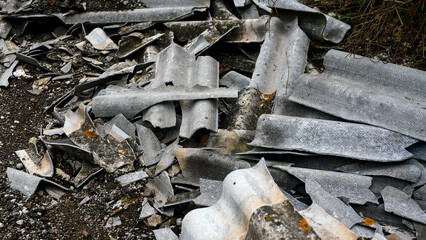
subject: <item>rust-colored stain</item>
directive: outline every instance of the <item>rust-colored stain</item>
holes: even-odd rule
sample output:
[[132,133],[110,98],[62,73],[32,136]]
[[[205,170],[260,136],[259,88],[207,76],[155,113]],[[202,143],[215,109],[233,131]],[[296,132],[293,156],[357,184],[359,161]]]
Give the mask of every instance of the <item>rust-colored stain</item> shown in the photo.
[[197,147],[201,147],[205,145],[209,139],[209,135],[205,135],[201,137],[200,139],[199,146]]
[[364,168],[365,166],[366,165],[362,163],[360,164],[359,165],[360,168]]
[[50,3],[50,5],[54,5],[56,1],[57,0],[51,0]]
[[300,223],[300,225],[302,229],[307,231],[308,229],[309,231],[310,227],[307,222],[305,218],[303,218]]
[[100,121],[95,120],[95,121],[92,122],[96,125],[99,124],[99,125],[103,125],[104,124]]
[[127,149],[123,149],[118,151],[124,155],[126,155],[127,151]]
[[96,136],[97,135],[95,131],[96,130],[91,129],[91,127],[87,127],[89,128],[85,131],[86,136],[92,138]]
[[262,100],[266,101],[270,101],[274,99],[276,92],[275,92],[271,94],[266,94],[260,93],[260,98],[261,96]]
[[370,225],[374,225],[375,223],[376,222],[372,219],[368,218],[364,218],[364,224],[370,226]]
[[278,218],[276,217],[265,217],[265,221],[269,222],[274,220]]

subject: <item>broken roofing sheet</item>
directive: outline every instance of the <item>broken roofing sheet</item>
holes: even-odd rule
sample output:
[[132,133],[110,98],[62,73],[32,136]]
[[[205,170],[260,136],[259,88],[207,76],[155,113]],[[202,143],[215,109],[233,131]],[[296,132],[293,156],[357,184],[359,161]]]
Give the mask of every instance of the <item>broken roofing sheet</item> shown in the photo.
[[388,130],[367,125],[334,121],[273,115],[265,115],[259,117],[255,139],[249,144],[253,146],[279,149],[286,150],[294,150],[317,153],[319,154],[339,156],[357,159],[382,162],[401,161],[412,157],[412,154],[404,149],[418,141],[416,140]]
[[303,74],[296,82],[290,97],[290,100],[325,112],[351,121],[361,122],[389,129],[426,142],[426,87],[426,75],[424,71],[391,64],[386,64],[359,56],[331,49],[326,55],[324,59],[325,72],[320,75]]
[[231,173],[226,177],[223,183],[222,198],[214,205],[207,208],[197,209],[190,212],[183,218],[182,227],[181,239],[185,240],[194,239],[200,240],[205,239],[241,239],[247,234],[248,226],[248,221],[252,213],[258,208],[262,206],[276,204],[285,201],[286,198],[272,179],[267,169],[264,161],[260,161],[255,167],[248,169],[238,170]]

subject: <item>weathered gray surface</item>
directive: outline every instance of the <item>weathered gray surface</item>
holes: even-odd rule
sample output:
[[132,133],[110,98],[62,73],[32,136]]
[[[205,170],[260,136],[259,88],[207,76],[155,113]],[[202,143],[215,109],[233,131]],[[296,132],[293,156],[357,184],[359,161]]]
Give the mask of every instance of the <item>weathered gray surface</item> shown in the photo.
[[264,162],[262,160],[258,165],[248,169],[240,169],[229,174],[224,180],[223,185],[222,197],[216,204],[210,207],[193,210],[186,215],[183,220],[182,227],[181,239],[185,240],[190,239],[198,240],[209,239],[240,239],[246,236],[250,217],[255,210],[260,207],[280,203],[287,200],[275,183],[269,173]]
[[181,148],[182,146],[179,145],[179,138],[177,138],[173,143],[166,147],[160,150],[157,157],[159,160],[155,170],[155,175],[157,175],[163,171],[169,168],[173,163],[175,158],[174,157],[174,150]]
[[[307,19],[302,21],[301,26],[307,33],[310,37],[320,41],[321,39],[335,43],[342,41],[346,33],[351,27],[349,25],[329,16],[300,3],[298,1],[290,0],[278,0],[273,3],[274,7],[277,8],[290,9],[299,12],[299,18],[305,18]],[[267,1],[259,0],[253,0],[253,2],[261,8],[267,11],[272,12],[276,10],[269,8],[272,4]],[[319,21],[317,17],[313,19],[309,16],[313,14],[311,13],[316,13],[324,18]]]
[[201,206],[211,206],[215,204],[220,198],[222,194],[222,181],[219,181],[200,178],[200,187],[201,195],[194,199],[193,200],[194,203]]
[[322,75],[312,75],[304,74],[298,80],[290,98],[290,100],[351,121],[362,122],[392,130],[425,141],[426,139],[426,112],[425,108],[426,96],[425,90],[426,76],[424,71],[409,68],[392,64],[386,64],[358,56],[352,56],[348,53],[332,50],[325,55],[324,63],[326,70]]
[[426,202],[426,185],[423,185],[422,187],[418,189],[413,192],[413,197],[416,199],[421,200],[425,200]]
[[147,173],[145,171],[141,170],[142,171],[138,171],[122,175],[116,178],[116,179],[120,184],[121,186],[125,186],[137,181],[139,181],[148,177]]
[[369,188],[371,185],[372,178],[370,177],[344,173],[328,171],[290,167],[281,166],[275,165],[274,168],[280,169],[290,173],[305,183],[309,177],[313,179],[320,184],[323,189],[331,194],[336,197],[348,199],[348,203],[363,204],[369,202],[374,203],[378,203],[376,198]]
[[234,88],[239,90],[239,91],[250,84],[250,78],[247,77],[239,73],[234,71],[231,71],[227,73],[220,79],[220,85],[225,86],[229,88]]
[[248,233],[245,239],[248,240],[271,239],[320,239],[312,228],[305,230],[301,228],[301,222],[303,218],[288,201],[284,201],[283,203],[270,206],[264,206],[257,209],[250,218]]
[[22,150],[19,150],[15,152],[18,157],[25,167],[29,173],[38,175],[44,177],[52,177],[54,174],[54,167],[49,151],[47,151],[43,154],[39,154],[36,149],[35,144],[30,144],[30,148]]
[[392,187],[388,186],[381,192],[383,199],[384,203],[385,211],[390,212],[402,217],[424,224],[426,224],[426,213],[422,210],[418,204],[402,191]]
[[394,163],[372,163],[368,162],[364,164],[357,164],[357,163],[346,165],[336,169],[337,170],[344,172],[362,175],[371,176],[384,176],[391,177],[407,181],[413,182],[417,182],[422,174],[422,173],[419,167],[413,164],[412,165],[409,161],[405,161],[407,162],[392,164]]
[[130,34],[127,36],[122,38],[119,43],[119,48],[116,54],[119,58],[123,58],[127,57],[136,52],[140,50],[149,44],[160,38],[164,36],[164,33],[159,33],[149,37],[142,36],[138,34],[132,33],[134,34]]
[[70,190],[50,180],[35,176],[22,171],[17,170],[12,168],[7,168],[7,169],[6,173],[10,183],[11,188],[19,191],[28,197],[29,197],[35,193],[40,183],[43,182],[47,183],[54,186],[52,187],[55,187],[66,191]]
[[155,164],[159,162],[160,160],[157,156],[158,152],[161,150],[161,146],[160,142],[154,134],[151,129],[145,127],[141,125],[137,125],[136,127],[140,144],[140,146],[143,152],[143,164],[146,166],[150,166]]
[[169,101],[191,100],[224,98],[236,98],[238,94],[236,90],[232,89],[214,88],[195,86],[192,88],[170,86],[168,87],[163,87],[152,89],[132,91],[130,92],[123,92],[106,95],[99,95],[93,98],[92,109],[97,117],[103,117],[114,116],[120,113],[129,118],[134,116],[145,109],[158,103]]
[[0,87],[7,87],[9,84],[9,79],[12,75],[14,70],[18,63],[18,61],[14,61],[10,67],[7,70],[2,73],[0,80]]
[[414,159],[410,159],[406,162],[409,164],[413,164],[412,165],[417,167],[419,168],[421,172],[420,176],[417,180],[412,186],[414,187],[418,187],[423,185],[426,184],[426,167],[422,164]]
[[156,201],[160,206],[164,205],[167,201],[168,197],[169,197],[175,194],[174,193],[172,186],[170,182],[170,179],[167,173],[168,172],[163,172],[153,179],[150,180],[146,185],[147,188],[153,189],[155,194],[154,198]]
[[344,203],[339,199],[323,189],[319,183],[312,178],[308,178],[305,183],[306,192],[311,196],[312,202],[318,205],[326,211],[330,215],[336,219],[348,228],[352,228],[355,224],[363,222],[363,219],[349,206]]
[[388,130],[366,125],[342,122],[314,119],[293,117],[276,115],[262,115],[259,119],[256,131],[256,137],[250,145],[270,148],[311,152],[327,155],[332,155],[365,160],[385,162],[396,161],[401,161],[409,158],[413,155],[403,148],[417,142],[416,140]]
[[156,240],[179,240],[178,236],[169,228],[163,228],[159,229],[153,230]]
[[139,216],[139,219],[145,219],[158,212],[150,205],[150,204],[146,198],[145,198],[142,203],[142,207],[141,212]]
[[134,139],[136,139],[136,127],[122,114],[118,114],[109,121],[103,125],[103,128],[106,133],[110,132],[110,130],[114,124],[116,126],[123,131],[128,135]]
[[85,38],[90,42],[95,49],[100,50],[118,50],[118,46],[111,40],[101,28],[96,28],[90,32]]
[[249,168],[250,164],[244,161],[235,159],[230,156],[215,153],[204,150],[187,148],[182,148],[180,149],[176,149],[174,153],[178,161],[184,177],[191,178],[202,178],[221,181],[230,173],[235,170],[245,168]]

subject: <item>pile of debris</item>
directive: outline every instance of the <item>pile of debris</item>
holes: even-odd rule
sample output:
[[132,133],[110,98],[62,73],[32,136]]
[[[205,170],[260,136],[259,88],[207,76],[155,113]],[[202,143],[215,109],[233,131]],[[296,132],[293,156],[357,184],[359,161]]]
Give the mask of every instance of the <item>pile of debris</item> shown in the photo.
[[[10,187],[30,196],[42,187],[57,200],[69,192],[77,192],[95,176],[105,170],[124,186],[143,180],[146,184],[139,218],[155,228],[177,213],[185,215],[182,223],[153,230],[157,239],[193,239],[426,239],[426,233],[426,72],[392,64],[386,64],[337,50],[329,50],[322,61],[326,71],[320,72],[308,61],[308,52],[311,41],[333,44],[341,42],[351,26],[293,0],[264,1],[260,0],[206,0],[164,1],[152,0],[119,2],[117,11],[104,11],[96,8],[95,1],[76,1],[73,6],[53,1],[30,1],[10,0],[3,3],[0,23],[1,73],[0,86],[7,87],[11,77],[33,79],[32,94],[39,94],[54,81],[79,81],[78,85],[45,110],[55,118],[43,130],[38,138],[31,138],[29,148],[15,152],[27,171],[7,168]],[[70,153],[76,161],[68,161],[71,170],[67,172],[58,167],[57,151]],[[51,35],[33,33],[27,37],[32,25],[47,24]],[[114,228],[122,224],[119,215],[109,218],[106,228]],[[60,184],[51,180],[55,173],[65,180]],[[80,204],[84,204],[91,199],[87,195]]]

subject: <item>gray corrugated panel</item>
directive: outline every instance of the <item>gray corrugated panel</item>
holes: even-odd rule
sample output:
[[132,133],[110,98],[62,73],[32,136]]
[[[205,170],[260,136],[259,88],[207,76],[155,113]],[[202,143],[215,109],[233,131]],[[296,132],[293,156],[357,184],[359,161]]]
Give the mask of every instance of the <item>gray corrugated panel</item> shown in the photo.
[[[138,9],[126,11],[112,11],[90,12],[79,13],[71,15],[61,14],[53,14],[63,22],[68,25],[79,23],[83,23],[88,22],[94,24],[111,24],[131,22],[150,22],[148,21],[158,22],[173,21],[185,18],[190,16],[194,14],[194,12],[203,12],[208,9],[205,7],[167,7],[163,8],[148,8]],[[39,17],[47,17],[40,15],[27,15],[26,18]]]
[[179,138],[177,138],[173,143],[159,151],[157,157],[159,160],[155,170],[155,175],[157,175],[171,166],[175,160],[174,154],[174,150],[183,147],[179,145]]
[[176,149],[174,153],[178,161],[184,177],[189,178],[195,179],[202,178],[222,181],[225,177],[228,174],[236,169],[249,168],[250,164],[246,162],[241,160],[237,160],[230,156],[193,148],[182,148],[180,149]]
[[310,152],[326,155],[332,155],[364,160],[383,162],[400,161],[410,158],[413,155],[404,149],[418,141],[392,131],[367,125],[334,121],[304,118],[265,114],[260,117],[258,123],[256,133],[256,137],[250,145],[271,148],[287,150],[294,150]]
[[386,211],[411,220],[424,224],[426,224],[426,214],[417,203],[406,194],[400,190],[389,186],[383,189],[381,193],[383,198],[385,210]]
[[395,178],[411,182],[417,182],[422,174],[421,169],[414,164],[408,162],[392,164],[393,163],[372,163],[368,162],[361,165],[357,163],[346,165],[336,169],[337,170],[344,172],[362,175],[373,176],[386,176]]
[[210,7],[210,1],[212,0],[144,0],[143,3],[147,5],[148,8],[155,8],[174,7]]
[[93,98],[92,109],[94,113],[97,117],[103,117],[114,116],[121,113],[128,118],[132,118],[137,114],[145,109],[158,103],[169,101],[192,100],[223,98],[236,98],[238,95],[238,91],[233,89],[213,88],[199,86],[195,86],[191,88],[188,88],[180,86],[169,86],[167,87],[163,87],[152,89],[132,91],[130,92],[123,92],[107,95],[99,95]]
[[224,42],[235,43],[258,43],[263,42],[267,33],[267,27],[268,20],[264,18],[260,19],[248,19],[241,21],[239,25],[230,33],[224,38]]
[[155,164],[160,160],[157,156],[158,152],[161,150],[161,146],[160,142],[154,134],[151,129],[145,127],[141,125],[137,125],[136,127],[139,140],[141,148],[143,151],[143,156],[144,166],[150,166]]
[[165,35],[164,33],[161,33],[148,37],[141,36],[140,33],[132,33],[124,37],[120,40],[119,45],[120,46],[116,54],[119,58],[123,58],[127,57],[141,49],[151,43]]
[[282,0],[274,1],[273,4],[269,4],[268,1],[258,0],[253,0],[253,2],[261,8],[269,12],[274,12],[268,6],[272,5],[276,8],[280,8],[293,10],[302,12],[298,15],[303,18],[304,12],[311,13],[320,13],[325,19],[325,23],[320,23],[317,21],[313,21],[313,19],[309,22],[308,22],[307,26],[311,25],[310,28],[306,28],[305,31],[312,31],[312,29],[318,28],[322,30],[314,35],[319,35],[316,39],[320,37],[327,41],[330,41],[334,43],[338,43],[343,40],[346,33],[351,27],[347,24],[311,8],[303,4],[293,0]]
[[[186,138],[190,138],[197,130],[204,129],[217,132],[218,128],[218,99],[211,99],[209,100],[185,101],[181,101],[182,115],[182,124],[180,130],[180,136]],[[208,56],[200,56],[197,60],[195,74],[190,80],[190,82],[186,82],[184,86],[191,87],[197,84],[203,86],[218,88],[219,86],[219,63],[214,59]]]
[[18,63],[18,61],[14,61],[10,67],[5,71],[2,74],[0,80],[0,87],[7,87],[9,84],[9,79],[12,75],[15,68]]
[[222,39],[232,31],[235,27],[231,27],[230,29],[225,32],[221,31],[221,29],[214,25],[210,27],[204,31],[198,36],[194,39],[190,40],[184,47],[184,49],[188,51],[190,53],[197,55],[197,56],[201,54],[216,43]]
[[22,171],[21,171],[11,168],[8,167],[6,172],[10,183],[10,187],[17,190],[21,192],[28,197],[35,193],[40,183],[43,182],[53,185],[53,186],[66,191],[70,190],[50,180],[35,176]]
[[264,160],[255,166],[249,169],[237,170],[229,174],[225,179],[223,183],[223,193],[221,199],[214,205],[207,208],[197,209],[190,212],[183,218],[181,239],[185,240],[222,239],[241,239],[245,237],[247,233],[249,220],[252,213],[258,208],[262,206],[280,203],[287,199],[280,190],[273,180],[266,167]]
[[[192,56],[182,49],[179,45],[173,43],[157,55],[156,68],[156,77],[152,80],[150,88],[164,87],[166,83],[183,83],[188,76],[191,76],[195,60],[195,56]],[[149,108],[143,112],[143,119],[150,122],[154,127],[167,128],[172,127],[176,125],[176,114],[174,104],[171,102],[164,102],[166,103],[157,104]]]
[[307,53],[309,45],[309,40],[306,35],[299,27],[297,23],[297,17],[293,15],[287,15],[279,17],[272,17],[270,20],[270,30],[266,34],[265,41],[262,45],[261,49],[252,78],[250,85],[259,89],[262,94],[273,94],[279,89],[281,89],[282,95],[286,95],[290,86],[304,71],[307,61]]
[[341,223],[337,220],[331,216],[323,209],[318,205],[314,203],[308,208],[299,212],[306,220],[309,227],[312,227],[316,234],[322,239],[337,239],[354,240],[358,240],[359,236],[354,233],[347,228]]
[[247,77],[241,74],[234,71],[231,71],[226,74],[220,79],[220,85],[225,86],[229,88],[234,88],[240,90],[246,87],[250,84],[250,78]]
[[340,222],[348,228],[350,228],[356,224],[364,221],[351,207],[347,205],[339,199],[326,191],[321,187],[321,185],[312,178],[308,178],[305,183],[305,187],[306,191],[312,199],[312,202],[318,205],[322,208],[329,214]]
[[426,87],[426,72],[392,64],[385,64],[381,62],[375,62],[371,59],[334,50],[330,50],[325,56],[324,63],[326,70],[323,75],[302,75],[298,80],[290,96],[290,100],[325,112],[348,120],[366,123],[382,127],[425,141],[426,137]]
[[28,171],[28,172],[32,174],[36,174],[43,177],[52,177],[54,174],[54,167],[49,151],[47,151],[42,155],[38,153],[36,147],[32,144],[31,143],[30,148],[22,150],[16,151],[15,152],[18,157]]
[[74,112],[68,111],[65,115],[64,132],[74,144],[87,151],[92,153],[94,162],[105,169],[109,172],[113,172],[117,169],[125,165],[131,164],[135,159],[133,149],[127,141],[127,140],[122,141],[115,139],[112,135],[108,135],[104,138],[99,136],[94,125],[91,121],[86,109],[86,105],[80,104],[79,108]]
[[169,228],[163,228],[159,229],[153,230],[156,240],[179,240],[178,236]]
[[280,169],[285,171],[293,175],[302,181],[306,182],[308,178],[312,178],[320,184],[324,190],[332,194],[333,196],[348,199],[348,203],[363,204],[368,202],[377,203],[378,202],[372,191],[369,188],[372,182],[372,178],[370,177],[344,173],[300,168],[281,166],[275,165],[274,168]]

